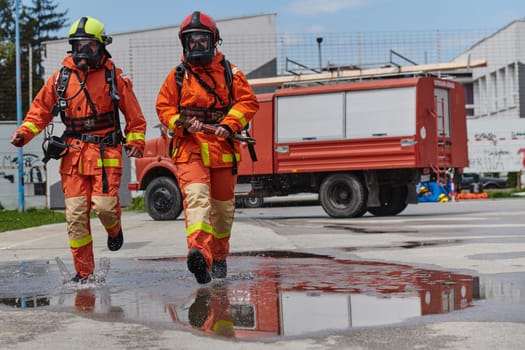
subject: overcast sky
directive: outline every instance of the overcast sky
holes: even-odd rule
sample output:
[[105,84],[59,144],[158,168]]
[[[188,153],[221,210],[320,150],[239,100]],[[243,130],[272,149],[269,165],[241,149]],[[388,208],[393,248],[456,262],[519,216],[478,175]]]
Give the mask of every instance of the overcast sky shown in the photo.
[[[487,29],[496,30],[517,19],[525,19],[525,0],[441,0],[437,1],[425,0],[206,0],[156,0],[144,1],[122,0],[59,0],[59,11],[68,10],[69,24],[86,15],[97,18],[104,23],[108,34],[173,25],[178,25],[189,14],[195,10],[203,11],[216,19],[220,19],[266,13],[277,13],[277,31],[281,33],[371,32],[376,31],[394,31]],[[58,34],[62,37],[67,36],[67,28]],[[21,0],[26,4],[30,0]]]

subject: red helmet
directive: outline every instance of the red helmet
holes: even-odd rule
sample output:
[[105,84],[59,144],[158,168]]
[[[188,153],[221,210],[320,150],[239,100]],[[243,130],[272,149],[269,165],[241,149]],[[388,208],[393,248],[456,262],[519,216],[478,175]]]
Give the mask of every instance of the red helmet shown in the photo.
[[185,59],[192,64],[201,65],[206,65],[210,63],[214,57],[216,44],[221,41],[219,31],[213,18],[202,12],[198,11],[195,11],[186,17],[182,22],[179,29],[179,38],[181,42]]

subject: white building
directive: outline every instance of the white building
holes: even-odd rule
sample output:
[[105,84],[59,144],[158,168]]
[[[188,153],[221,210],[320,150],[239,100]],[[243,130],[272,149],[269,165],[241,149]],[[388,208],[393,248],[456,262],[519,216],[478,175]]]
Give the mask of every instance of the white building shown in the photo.
[[525,20],[516,20],[489,36],[479,41],[456,59],[465,61],[469,56],[471,60],[482,59],[487,60],[487,67],[473,69],[471,82],[465,83],[468,110],[469,154],[470,164],[466,171],[479,173],[488,172],[524,172],[525,167],[525,39]]
[[525,100],[525,72],[524,68],[525,56],[525,20],[516,20],[489,36],[478,42],[460,56],[456,60],[477,59],[485,59],[488,63],[486,67],[473,70],[472,83],[466,85],[468,90],[467,101],[470,105],[470,111],[469,116],[475,119],[481,118],[496,119],[508,119],[525,118],[525,110],[524,106]]

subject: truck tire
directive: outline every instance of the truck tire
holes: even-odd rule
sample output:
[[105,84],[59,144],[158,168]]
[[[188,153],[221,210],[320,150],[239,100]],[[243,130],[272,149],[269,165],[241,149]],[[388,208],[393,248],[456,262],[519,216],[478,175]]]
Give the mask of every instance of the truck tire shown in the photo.
[[366,213],[367,193],[366,187],[361,179],[357,175],[346,173],[340,173],[328,176],[323,182],[320,187],[319,194],[321,206],[328,215],[335,218],[347,218],[360,217]]
[[259,208],[263,206],[264,202],[264,200],[262,196],[244,196],[243,199],[243,204],[245,208]]
[[182,196],[176,181],[172,178],[166,177],[158,177],[151,181],[146,188],[145,195],[145,205],[149,215],[155,220],[175,220],[181,213],[183,209]]
[[402,212],[406,208],[408,204],[406,200],[407,198],[407,192],[405,186],[385,186],[381,188],[381,198],[382,202],[380,207],[369,207],[368,210],[372,215],[377,216],[393,216],[398,214]]

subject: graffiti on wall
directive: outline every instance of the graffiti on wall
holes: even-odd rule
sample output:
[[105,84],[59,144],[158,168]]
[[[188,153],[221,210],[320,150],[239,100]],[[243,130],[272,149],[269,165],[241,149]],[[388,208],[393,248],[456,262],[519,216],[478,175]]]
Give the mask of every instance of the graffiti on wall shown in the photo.
[[[46,184],[46,174],[44,164],[41,160],[41,157],[31,153],[23,154],[22,162],[23,166],[23,184]],[[12,183],[15,183],[18,176],[18,156],[6,155],[2,159],[0,165],[0,180],[8,181]]]
[[503,120],[499,121],[483,120],[468,121],[468,127],[469,139],[468,143],[469,165],[464,172],[474,172],[478,173],[491,172],[516,172],[525,170],[525,120]]

